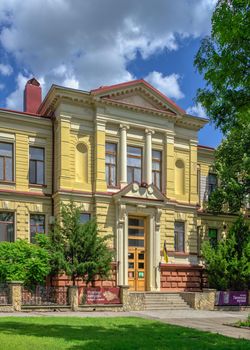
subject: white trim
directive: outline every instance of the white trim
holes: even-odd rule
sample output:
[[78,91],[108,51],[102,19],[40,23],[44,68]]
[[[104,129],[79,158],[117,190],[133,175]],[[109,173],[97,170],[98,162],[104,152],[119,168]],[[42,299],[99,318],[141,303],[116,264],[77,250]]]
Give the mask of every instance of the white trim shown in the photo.
[[45,146],[47,142],[47,140],[42,138],[33,137],[29,137],[29,145],[36,147],[43,146],[41,147],[45,147]]
[[12,143],[16,142],[15,141],[15,134],[6,133],[0,132],[0,141]]

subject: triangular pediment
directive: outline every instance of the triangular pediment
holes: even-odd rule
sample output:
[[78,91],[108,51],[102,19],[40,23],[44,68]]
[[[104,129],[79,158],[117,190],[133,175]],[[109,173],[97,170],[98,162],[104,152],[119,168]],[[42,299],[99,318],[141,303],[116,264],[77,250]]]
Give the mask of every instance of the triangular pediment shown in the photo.
[[156,186],[152,185],[140,185],[137,183],[131,183],[113,196],[115,200],[124,199],[128,199],[137,200],[138,202],[147,200],[148,201],[154,201],[163,203],[166,201],[166,197],[162,194]]
[[97,89],[91,91],[91,94],[95,95],[102,99],[113,101],[119,103],[142,108],[146,109],[150,109],[157,110],[161,112],[166,112],[174,116],[178,114],[185,114],[185,112],[170,99],[152,86],[144,80],[138,80],[130,82],[109,86],[104,86]]
[[[128,93],[128,94],[116,96],[113,97],[114,100],[119,101],[123,103],[129,104],[140,107],[144,108],[157,109],[162,111],[166,111],[166,107],[165,109],[163,105],[157,104],[157,103],[148,97],[144,96],[142,95],[144,94],[134,93]],[[169,110],[168,110],[169,112],[171,111]]]

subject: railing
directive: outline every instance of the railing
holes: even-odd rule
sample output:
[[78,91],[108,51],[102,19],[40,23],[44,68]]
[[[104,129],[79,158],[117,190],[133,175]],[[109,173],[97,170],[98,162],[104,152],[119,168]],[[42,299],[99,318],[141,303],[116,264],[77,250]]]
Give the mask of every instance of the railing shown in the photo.
[[44,306],[63,305],[68,305],[68,287],[50,286],[37,286],[33,289],[22,288],[22,305],[40,305]]
[[1,283],[0,286],[0,305],[8,305],[9,303],[9,286],[7,284]]

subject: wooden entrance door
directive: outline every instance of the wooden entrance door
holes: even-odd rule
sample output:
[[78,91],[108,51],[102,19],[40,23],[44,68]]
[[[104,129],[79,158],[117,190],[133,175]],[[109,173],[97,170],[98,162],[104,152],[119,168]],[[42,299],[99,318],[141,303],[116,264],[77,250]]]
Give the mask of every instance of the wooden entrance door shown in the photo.
[[146,240],[145,219],[140,217],[134,217],[130,216],[128,220],[128,281],[130,290],[139,291],[145,291],[146,287]]

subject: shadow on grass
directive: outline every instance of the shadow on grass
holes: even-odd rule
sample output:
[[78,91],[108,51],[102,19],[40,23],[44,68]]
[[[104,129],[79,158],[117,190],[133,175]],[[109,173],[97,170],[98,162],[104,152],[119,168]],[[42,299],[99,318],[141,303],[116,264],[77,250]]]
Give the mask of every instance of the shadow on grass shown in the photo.
[[92,350],[97,349],[101,350],[124,349],[137,349],[154,350],[159,349],[176,350],[190,350],[197,349],[208,350],[212,349],[221,350],[250,349],[250,342],[243,340],[238,340],[225,337],[218,335],[202,332],[191,329],[168,325],[153,321],[136,318],[74,318],[39,317],[35,318],[24,318],[6,319],[2,318],[0,321],[0,343],[1,341],[1,334],[10,336],[10,340],[12,344],[11,349],[14,349],[15,340],[15,336],[19,336],[16,341],[23,335],[28,344],[29,337],[37,337],[37,343],[42,349],[42,344],[45,339],[49,338],[53,340],[58,347],[58,341],[63,341],[63,348],[74,350],[87,349]]

